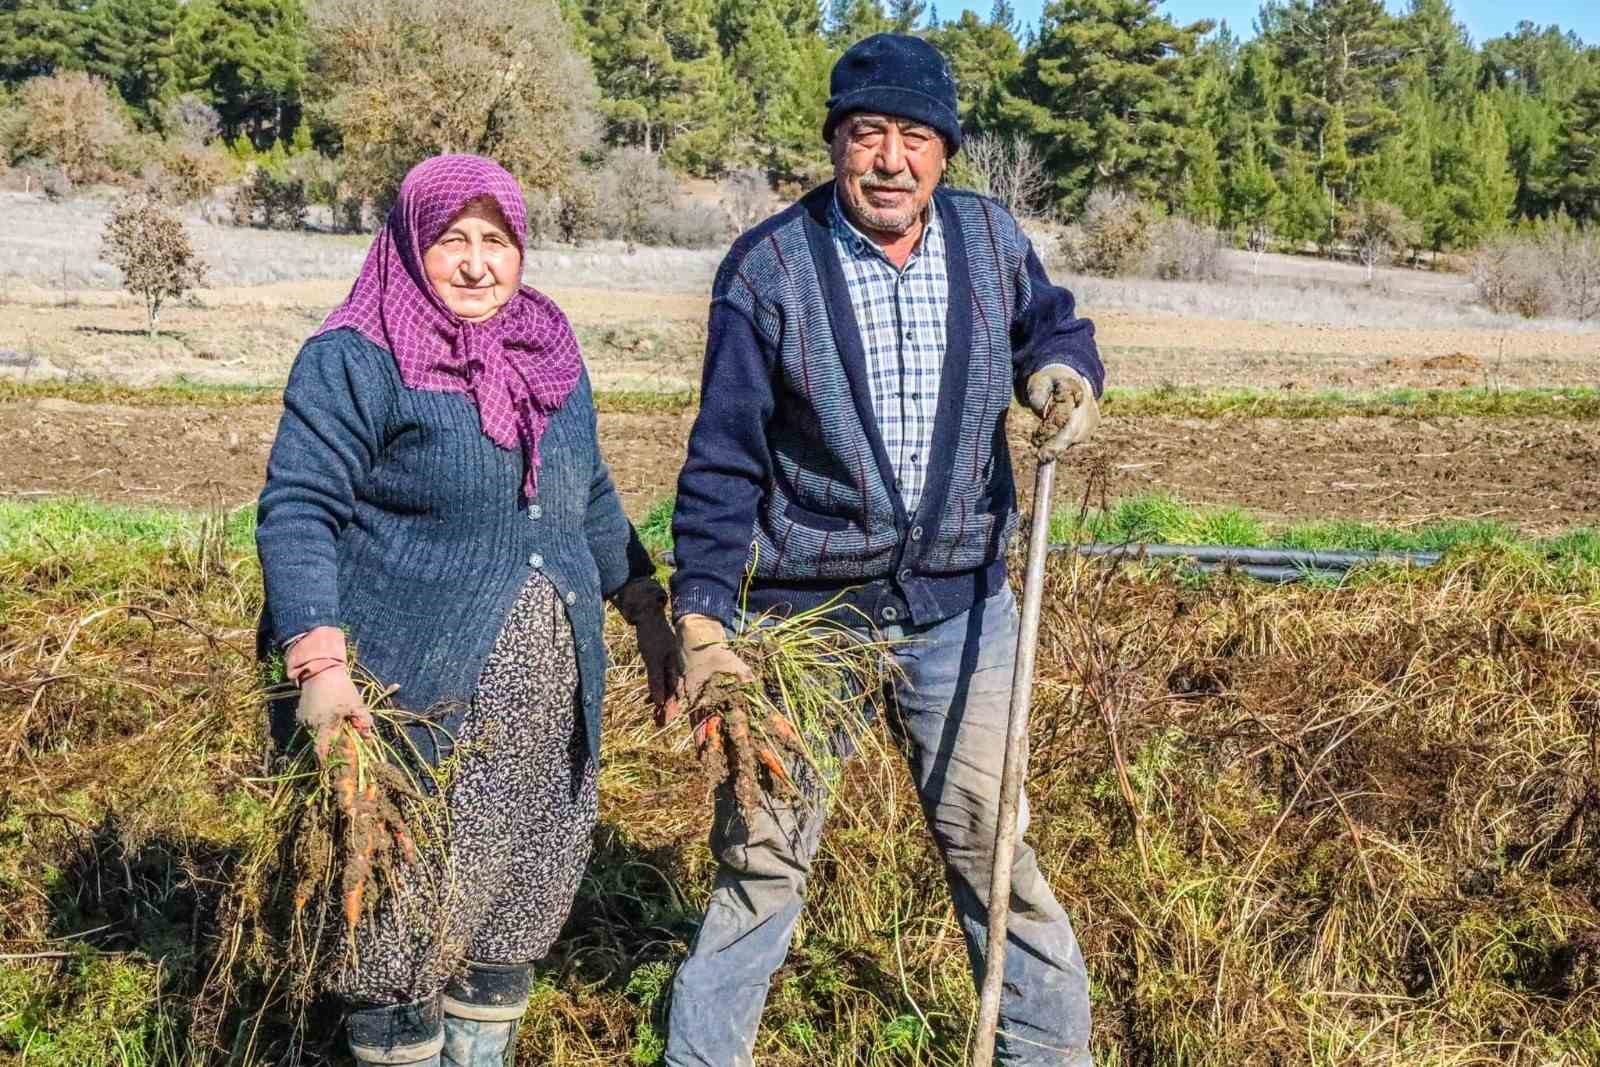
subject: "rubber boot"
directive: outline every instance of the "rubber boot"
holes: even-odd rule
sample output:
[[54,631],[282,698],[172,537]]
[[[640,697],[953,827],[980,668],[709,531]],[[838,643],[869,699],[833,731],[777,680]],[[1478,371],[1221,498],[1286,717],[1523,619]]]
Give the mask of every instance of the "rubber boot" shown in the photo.
[[346,1028],[350,1050],[357,1063],[363,1065],[403,1065],[407,1067],[440,1067],[440,1056],[445,1040],[440,1000],[436,998],[403,1004],[367,1007],[351,1010],[347,1017]]
[[469,962],[464,974],[449,984],[443,996],[444,1028],[443,1067],[512,1067],[515,1061],[516,1035],[520,1021],[528,1006],[532,965]]

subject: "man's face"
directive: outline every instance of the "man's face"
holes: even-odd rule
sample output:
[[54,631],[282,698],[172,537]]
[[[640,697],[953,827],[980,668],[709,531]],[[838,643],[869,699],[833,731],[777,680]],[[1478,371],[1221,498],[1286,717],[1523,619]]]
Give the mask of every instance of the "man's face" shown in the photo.
[[835,130],[832,153],[840,200],[855,225],[880,235],[903,236],[918,224],[946,167],[946,146],[941,136],[929,126],[907,119],[871,113],[858,113],[846,117]]

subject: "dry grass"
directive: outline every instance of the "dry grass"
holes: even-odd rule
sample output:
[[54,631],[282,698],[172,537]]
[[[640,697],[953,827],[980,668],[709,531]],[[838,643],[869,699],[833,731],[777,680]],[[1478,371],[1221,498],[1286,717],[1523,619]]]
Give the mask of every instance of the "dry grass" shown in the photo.
[[[1461,551],[1435,572],[1372,571],[1342,588],[1274,588],[1064,560],[1050,572],[1034,734],[1033,839],[1049,879],[1073,916],[1093,975],[1099,1062],[1111,1064],[1590,1064],[1600,1057],[1600,824],[1600,571],[1555,571],[1494,547]],[[259,582],[239,524],[145,530],[80,527],[11,538],[0,555],[0,750],[15,752],[0,812],[0,1052],[31,1042],[30,1065],[198,1062],[214,1051],[183,1048],[195,1012],[207,1004],[203,978],[232,933],[216,907],[270,806],[258,779],[263,748],[251,639]],[[960,939],[906,774],[893,759],[863,758],[847,768],[794,951],[775,981],[757,1056],[774,1066],[959,1063],[974,1003]],[[652,726],[636,657],[616,619],[596,855],[565,933],[543,968],[521,1044],[521,1062],[564,1065],[656,1062],[666,986],[709,892],[708,809],[694,759]],[[317,1013],[305,1051],[314,1062],[333,1046],[332,1016]],[[234,1014],[216,1031],[220,1045],[241,1049],[252,1035]]]

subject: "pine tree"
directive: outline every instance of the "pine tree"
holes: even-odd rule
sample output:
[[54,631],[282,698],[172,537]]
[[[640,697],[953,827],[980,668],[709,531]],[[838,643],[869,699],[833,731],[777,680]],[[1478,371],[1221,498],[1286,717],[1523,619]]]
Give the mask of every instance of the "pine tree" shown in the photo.
[[654,154],[664,151],[675,141],[685,141],[675,150],[679,163],[700,171],[717,169],[730,137],[731,90],[723,63],[709,0],[589,0],[582,9],[591,60],[602,97],[602,108],[607,120],[607,139],[614,144],[639,147]]
[[894,33],[912,33],[926,10],[925,0],[889,0],[889,20]]
[[1330,233],[1330,217],[1327,198],[1304,153],[1297,150],[1290,152],[1280,187],[1279,233],[1297,250],[1307,243],[1326,244]]
[[1563,127],[1554,162],[1554,190],[1566,212],[1574,219],[1583,222],[1600,222],[1600,80],[1579,91],[1563,117]]
[[1125,188],[1168,203],[1175,195],[1182,168],[1181,133],[1192,121],[1193,57],[1199,37],[1211,28],[1208,22],[1178,27],[1160,12],[1158,0],[1054,0],[1045,7],[1038,44],[1026,53],[1018,77],[1000,105],[1000,119],[1010,130],[1032,138],[1045,149],[1061,205],[1075,211],[1095,186]]
[[994,0],[988,21],[988,25],[1004,30],[1015,39],[1019,35],[1020,24],[1017,18],[1014,5],[1007,0]]
[[1430,239],[1435,250],[1451,247],[1471,248],[1505,227],[1515,203],[1517,187],[1508,159],[1508,143],[1504,123],[1490,101],[1481,97],[1474,102],[1470,116],[1458,124],[1450,164],[1438,185],[1443,192],[1445,225],[1431,227]]
[[1280,190],[1271,170],[1264,162],[1259,147],[1252,138],[1247,141],[1240,158],[1235,160],[1228,175],[1226,194],[1227,218],[1231,225],[1244,231],[1250,248],[1260,251],[1265,248],[1267,241],[1277,222],[1280,203]]
[[1343,108],[1336,106],[1330,112],[1321,132],[1319,174],[1329,198],[1330,216],[1337,214],[1338,207],[1346,197],[1346,186],[1352,174],[1354,166],[1348,144],[1348,132]]
[[[1386,91],[1398,81],[1406,46],[1398,20],[1388,13],[1382,0],[1270,0],[1261,10],[1261,40],[1292,90],[1282,101],[1281,128],[1296,147],[1316,149],[1320,161],[1326,151],[1341,150],[1347,155],[1346,168],[1359,164],[1395,132],[1397,121]],[[1338,146],[1327,130],[1337,111],[1342,130]]]
[[883,10],[881,0],[831,0],[827,22],[829,43],[841,50],[871,35],[890,31],[894,26]]
[[143,112],[146,120],[153,120],[155,107],[172,92],[178,74],[174,36],[180,21],[181,10],[176,0],[97,0],[88,12],[87,67],[114,84],[128,104]]
[[230,139],[244,132],[262,147],[290,134],[300,120],[302,90],[307,76],[306,16],[300,0],[195,0],[184,8],[175,44],[180,87],[201,93],[219,111],[225,135]]
[[17,82],[62,70],[81,69],[83,47],[88,34],[87,18],[81,7],[70,0],[0,0],[0,81]]
[[930,31],[927,39],[949,59],[957,85],[959,112],[964,128],[984,129],[994,125],[997,103],[1007,82],[1015,76],[1021,67],[1022,53],[1019,43],[1004,25],[980,20],[972,11],[964,11],[959,19]]
[[1451,107],[1465,106],[1473,95],[1477,60],[1465,27],[1458,21],[1449,0],[1411,0],[1409,11],[1400,21],[1401,34],[1406,44],[1407,57],[1404,62],[1408,80],[1426,86],[1431,96]]
[[1224,208],[1224,179],[1214,140],[1206,129],[1200,127],[1189,131],[1185,147],[1184,174],[1178,201],[1183,214],[1196,221],[1211,226],[1219,224]]

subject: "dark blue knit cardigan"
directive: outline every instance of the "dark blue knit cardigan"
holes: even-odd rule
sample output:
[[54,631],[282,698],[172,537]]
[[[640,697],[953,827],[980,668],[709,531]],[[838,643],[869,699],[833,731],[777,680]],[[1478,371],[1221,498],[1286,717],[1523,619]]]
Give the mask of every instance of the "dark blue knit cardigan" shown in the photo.
[[542,459],[536,501],[522,497],[524,458],[484,437],[475,407],[466,395],[406,389],[393,357],[351,329],[316,336],[303,347],[291,370],[259,508],[257,540],[265,588],[263,634],[270,646],[320,625],[343,626],[353,643],[360,663],[385,684],[399,685],[395,702],[416,712],[451,705],[458,716],[472,696],[479,674],[516,597],[535,569],[547,576],[563,599],[574,631],[590,751],[597,754],[606,656],[601,631],[604,601],[629,580],[653,574],[653,565],[625,515],[598,447],[594,403],[586,374],[548,425],[539,445]]
[[757,610],[811,607],[838,596],[876,621],[930,623],[956,615],[999,588],[1004,579],[1004,553],[1018,518],[1005,424],[1013,396],[1040,367],[1060,363],[1079,371],[1101,392],[1104,376],[1090,321],[1075,317],[1073,295],[1052,283],[1013,217],[986,197],[941,187],[933,197],[946,235],[949,290],[947,340],[931,450],[934,461],[917,512],[905,512],[873,413],[864,351],[826,215],[835,192],[830,182],[741,237],[723,262],[714,284],[701,406],[680,478],[673,528],[677,569],[673,582],[674,614],[701,613],[730,622],[740,605],[742,577],[751,573],[746,607]]

